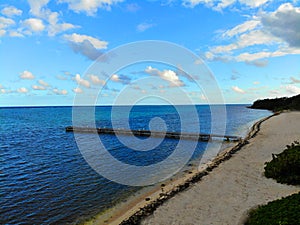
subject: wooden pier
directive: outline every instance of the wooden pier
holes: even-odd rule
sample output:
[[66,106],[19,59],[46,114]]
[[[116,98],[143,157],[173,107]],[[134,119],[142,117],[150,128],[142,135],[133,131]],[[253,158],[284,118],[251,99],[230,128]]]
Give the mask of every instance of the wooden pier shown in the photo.
[[228,135],[206,134],[201,133],[199,134],[195,133],[181,132],[168,132],[170,131],[164,132],[159,131],[141,130],[129,130],[123,129],[101,128],[81,127],[77,127],[70,126],[66,127],[66,132],[90,133],[106,134],[110,134],[114,135],[118,134],[125,135],[132,135],[144,137],[151,137],[149,136],[156,137],[164,138],[181,139],[186,139],[202,141],[211,141],[215,139],[234,142],[242,140],[241,139],[241,137]]

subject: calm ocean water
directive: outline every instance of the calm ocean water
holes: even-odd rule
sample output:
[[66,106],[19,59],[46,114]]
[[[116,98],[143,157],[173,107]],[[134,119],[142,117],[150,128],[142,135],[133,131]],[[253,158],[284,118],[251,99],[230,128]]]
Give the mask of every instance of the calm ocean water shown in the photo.
[[[0,108],[0,201],[0,224],[72,224],[77,223],[111,207],[139,189],[115,183],[104,178],[91,169],[82,156],[75,142],[74,133],[65,133],[65,127],[72,124],[72,107],[35,107],[31,108]],[[149,165],[160,161],[169,156],[177,145],[178,140],[165,139],[158,147],[149,152],[135,151],[126,147],[113,135],[101,135],[101,139],[114,157],[124,162],[135,165]],[[149,121],[155,117],[159,117],[165,121],[167,130],[172,131],[180,131],[179,116],[173,106],[135,106],[131,111],[129,122],[132,129],[149,129]],[[266,111],[246,109],[245,105],[227,105],[227,134],[238,135],[245,134],[246,128],[255,121],[272,113]],[[96,107],[96,126],[111,127],[110,115],[111,107]],[[210,111],[209,106],[197,106],[202,133],[210,133]],[[199,142],[192,159],[201,156],[206,146],[206,142]],[[122,114],[125,106],[117,108],[120,123],[128,119]],[[189,106],[182,106],[185,116],[180,120],[189,120]]]

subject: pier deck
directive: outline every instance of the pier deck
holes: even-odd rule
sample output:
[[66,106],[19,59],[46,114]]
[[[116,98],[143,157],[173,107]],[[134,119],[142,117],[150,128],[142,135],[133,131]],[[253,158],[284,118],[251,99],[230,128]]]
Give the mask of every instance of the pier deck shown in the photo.
[[200,134],[195,133],[181,132],[168,132],[170,131],[164,132],[159,131],[141,130],[129,130],[123,129],[101,128],[81,127],[77,127],[70,126],[66,127],[66,132],[90,133],[106,134],[110,134],[114,135],[116,134],[127,135],[131,135],[148,137],[152,136],[153,137],[170,138],[175,139],[188,139],[202,141],[210,141],[214,139],[222,139],[225,141],[233,141],[233,142],[242,140],[241,139],[241,137],[229,135],[207,134],[200,133]]

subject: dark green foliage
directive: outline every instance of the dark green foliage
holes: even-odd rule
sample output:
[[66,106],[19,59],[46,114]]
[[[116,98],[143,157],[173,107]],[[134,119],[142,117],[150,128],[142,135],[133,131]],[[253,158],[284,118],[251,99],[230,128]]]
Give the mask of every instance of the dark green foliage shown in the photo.
[[260,206],[254,210],[250,212],[250,216],[245,224],[246,225],[300,225],[300,193],[298,193],[279,200],[276,200],[267,204],[268,205]]
[[277,155],[273,154],[273,159],[269,162],[265,163],[265,176],[268,178],[272,178],[276,180],[277,182],[295,185],[299,185],[300,183],[300,147],[299,142],[296,142],[289,146],[289,144],[286,149],[282,153],[278,154]]
[[[251,211],[248,219],[245,225],[300,225],[300,192],[298,193],[276,201],[270,202],[266,205],[260,206],[256,209]],[[300,184],[300,143],[295,141],[292,145],[287,145],[287,148],[281,153],[277,155],[273,154],[273,159],[269,162],[266,163],[265,170],[265,176],[269,178],[275,178],[279,183],[296,184]]]
[[300,95],[299,95],[288,98],[286,97],[282,98],[270,99],[258,100],[254,102],[252,106],[248,107],[250,108],[257,109],[265,109],[274,111],[289,110],[300,110]]

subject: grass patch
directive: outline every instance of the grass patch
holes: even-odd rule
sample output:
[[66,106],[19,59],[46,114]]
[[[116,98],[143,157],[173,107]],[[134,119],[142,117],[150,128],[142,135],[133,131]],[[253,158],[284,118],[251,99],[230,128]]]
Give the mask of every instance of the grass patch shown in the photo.
[[250,211],[250,216],[248,220],[244,225],[300,225],[300,193],[299,193],[268,203],[267,205],[261,206],[251,212]]
[[300,183],[300,146],[299,142],[295,142],[291,145],[288,145],[286,149],[281,153],[279,154],[273,154],[273,159],[269,162],[265,163],[265,176],[268,178],[272,178],[276,180],[276,181],[280,183],[284,183],[294,185],[299,185]]

